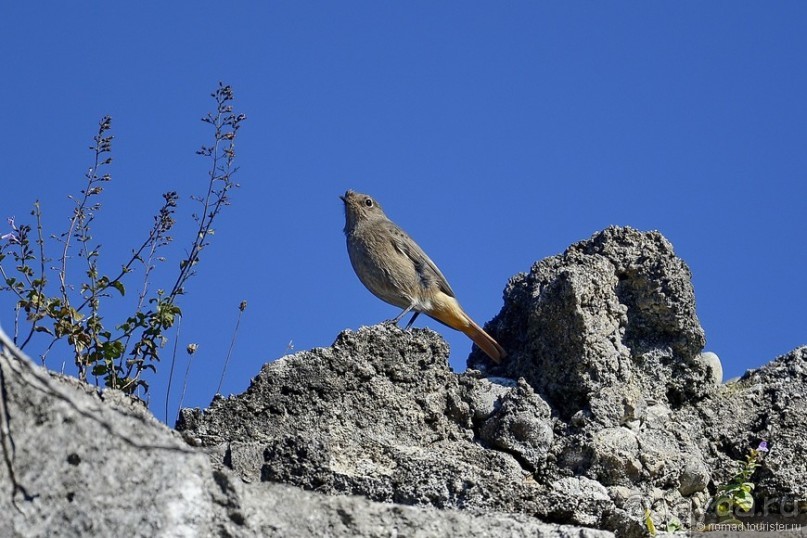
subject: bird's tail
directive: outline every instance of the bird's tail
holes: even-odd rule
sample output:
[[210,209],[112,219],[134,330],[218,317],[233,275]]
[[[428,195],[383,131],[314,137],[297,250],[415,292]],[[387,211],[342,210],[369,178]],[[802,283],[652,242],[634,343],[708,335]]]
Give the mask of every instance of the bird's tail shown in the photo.
[[464,333],[498,365],[507,355],[504,349],[463,311],[456,299],[445,294],[439,294],[434,297],[430,310],[424,310],[428,315],[449,326]]
[[481,349],[497,364],[501,362],[507,355],[501,345],[472,320],[468,317],[468,327],[461,330]]

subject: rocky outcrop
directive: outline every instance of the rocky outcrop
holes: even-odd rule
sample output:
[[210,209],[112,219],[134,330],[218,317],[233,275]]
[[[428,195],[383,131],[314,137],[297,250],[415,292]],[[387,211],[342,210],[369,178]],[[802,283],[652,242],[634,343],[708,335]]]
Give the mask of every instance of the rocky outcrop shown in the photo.
[[804,457],[807,452],[807,429],[804,419],[807,414],[807,345],[778,358],[761,368],[749,371],[738,380],[729,383],[702,405],[694,406],[680,414],[680,418],[699,424],[705,434],[700,440],[720,483],[725,481],[732,470],[731,460],[743,460],[749,447],[756,447],[760,439],[766,440],[770,450],[756,476],[756,495],[769,501],[780,497],[788,501],[801,501],[807,510],[807,462]]
[[696,316],[691,274],[683,261],[675,255],[669,242],[657,232],[641,233],[630,228],[609,228],[588,240],[573,245],[564,253],[536,263],[527,274],[519,274],[510,279],[504,294],[504,309],[487,325],[511,354],[507,362],[494,370],[483,353],[474,353],[468,365],[511,378],[523,377],[548,402],[561,418],[568,420],[580,413],[606,427],[616,427],[627,421],[650,399],[672,408],[693,403],[715,390],[715,385],[708,382],[710,371],[697,358],[705,343],[704,333]]
[[263,481],[245,483],[232,472],[217,469],[205,453],[188,445],[177,434],[157,422],[145,408],[116,391],[96,392],[95,388],[73,379],[53,375],[34,365],[4,340],[0,354],[2,464],[0,470],[0,527],[4,538],[127,536],[135,538],[224,537],[281,537],[285,538],[350,537],[518,536],[546,538],[603,538],[613,536],[610,532],[549,524],[524,515],[497,513],[484,514],[374,502],[358,496],[329,496],[291,486]]
[[381,325],[341,333],[332,346],[294,354],[265,365],[243,394],[215,399],[207,409],[184,409],[174,433],[112,391],[99,395],[81,384],[69,385],[7,355],[2,361],[7,463],[0,471],[0,482],[21,485],[0,502],[18,536],[39,535],[56,522],[67,536],[101,535],[124,530],[136,536],[276,536],[437,536],[441,535],[518,536],[646,536],[648,516],[659,530],[701,522],[710,496],[736,471],[732,463],[765,439],[771,451],[754,477],[759,497],[789,497],[792,506],[805,499],[805,395],[807,391],[807,348],[801,348],[736,381],[722,386],[719,358],[703,351],[704,335],[697,318],[689,271],[660,233],[611,227],[512,278],[505,289],[503,310],[485,327],[510,353],[504,364],[494,365],[478,350],[471,355],[467,373],[450,371],[446,343],[434,331]]
[[[436,332],[419,329],[408,333],[396,327],[383,325],[340,334],[333,346],[300,353],[266,365],[243,395],[215,401],[205,413],[185,411],[178,428],[197,443],[213,448],[219,461],[250,481],[280,481],[323,492],[358,494],[377,501],[460,509],[533,513],[545,512],[543,497],[530,479],[531,473],[506,452],[490,450],[475,440],[471,409],[460,380],[447,366],[448,348]],[[550,425],[547,407],[544,423]]]
[[[647,510],[658,528],[700,521],[716,484],[724,482],[735,469],[733,463],[764,438],[787,459],[801,450],[796,433],[775,439],[771,429],[794,429],[788,410],[800,410],[805,383],[775,363],[731,386],[720,385],[721,367],[715,354],[702,353],[705,337],[696,315],[690,271],[658,232],[642,233],[629,228],[609,228],[512,278],[505,289],[503,310],[485,327],[509,352],[508,361],[495,366],[478,350],[469,358],[470,371],[454,375],[447,366],[447,351],[441,339],[429,330],[404,331],[385,325],[343,332],[331,347],[302,352],[266,365],[244,394],[214,401],[207,410],[184,410],[178,428],[192,442],[207,447],[214,461],[250,481],[279,481],[331,494],[356,494],[378,501],[480,512],[515,512],[552,522],[608,529],[622,536],[644,536]],[[803,493],[796,477],[800,463],[785,473],[759,474],[766,493]],[[783,408],[776,417],[761,412],[776,401]],[[789,376],[796,384],[784,389],[784,372]]]
[[144,407],[133,403],[118,392],[107,390],[102,398],[89,385],[51,374],[14,354],[14,348],[7,344],[0,358],[0,373],[2,377],[2,433],[4,464],[0,469],[0,518],[4,536],[116,536],[122,531],[131,536],[189,536],[195,528],[214,535],[227,526],[227,507],[223,504],[208,459],[202,454],[189,448],[178,436],[156,422]]

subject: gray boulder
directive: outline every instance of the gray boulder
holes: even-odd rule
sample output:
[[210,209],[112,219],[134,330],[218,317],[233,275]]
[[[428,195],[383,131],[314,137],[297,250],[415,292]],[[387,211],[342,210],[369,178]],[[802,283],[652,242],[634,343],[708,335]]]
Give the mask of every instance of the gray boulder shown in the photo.
[[218,535],[235,526],[227,515],[231,512],[236,518],[237,508],[224,504],[209,460],[197,450],[191,450],[178,436],[157,422],[144,407],[133,402],[118,392],[108,391],[100,395],[85,383],[51,374],[17,355],[12,346],[3,346],[0,356],[0,373],[2,377],[2,428],[4,465],[0,466],[0,525],[4,536],[24,537],[55,536],[113,536],[122,533],[128,536],[190,536],[198,530],[204,535]]

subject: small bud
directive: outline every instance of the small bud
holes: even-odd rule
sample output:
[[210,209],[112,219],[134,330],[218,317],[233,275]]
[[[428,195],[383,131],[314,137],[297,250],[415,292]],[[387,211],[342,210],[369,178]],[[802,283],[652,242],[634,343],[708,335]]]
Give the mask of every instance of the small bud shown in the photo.
[[247,301],[246,300],[242,300],[239,306],[239,310],[242,312],[246,309],[247,303]]
[[193,355],[196,351],[198,347],[197,343],[192,343],[187,346],[186,350],[189,355]]

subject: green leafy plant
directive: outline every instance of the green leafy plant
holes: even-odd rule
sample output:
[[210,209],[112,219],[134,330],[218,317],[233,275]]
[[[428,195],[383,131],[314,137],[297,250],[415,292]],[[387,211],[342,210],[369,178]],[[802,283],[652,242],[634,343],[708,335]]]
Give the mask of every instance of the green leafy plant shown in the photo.
[[[142,375],[147,371],[154,371],[168,337],[167,333],[182,314],[178,301],[189,278],[195,275],[200,256],[214,234],[213,225],[224,206],[229,205],[229,192],[238,185],[233,181],[236,137],[245,116],[233,111],[233,93],[230,86],[220,84],[212,95],[217,109],[201,119],[214,129],[213,145],[203,147],[196,153],[210,160],[206,194],[191,197],[201,208],[193,216],[197,227],[186,255],[178,264],[176,277],[169,286],[155,289],[150,280],[157,262],[164,260],[160,253],[172,240],[171,233],[179,197],[176,192],[163,193],[163,201],[145,238],[115,272],[103,272],[100,262],[103,246],[93,238],[93,222],[101,207],[100,197],[112,178],[108,170],[112,162],[112,120],[108,115],[101,119],[91,147],[93,162],[85,176],[85,185],[78,196],[71,196],[74,206],[66,232],[49,237],[58,243],[58,257],[46,257],[47,243],[43,229],[40,203],[35,201],[32,212],[34,227],[8,219],[9,231],[0,236],[0,291],[13,294],[15,300],[14,343],[24,349],[36,334],[48,334],[49,341],[40,355],[43,364],[49,351],[59,342],[65,342],[72,354],[80,378],[86,380],[90,374],[106,386],[132,392],[140,388],[147,392],[148,386]],[[113,297],[125,297],[132,272],[142,267],[143,281],[131,312],[116,323],[106,318],[106,306]]]
[[757,468],[761,465],[761,461],[768,450],[767,441],[761,441],[756,449],[751,449],[746,457],[745,461],[737,461],[738,469],[736,473],[726,484],[719,486],[713,501],[713,506],[720,523],[742,525],[736,517],[737,513],[748,513],[754,508],[754,499],[752,493],[755,487],[751,479]]

